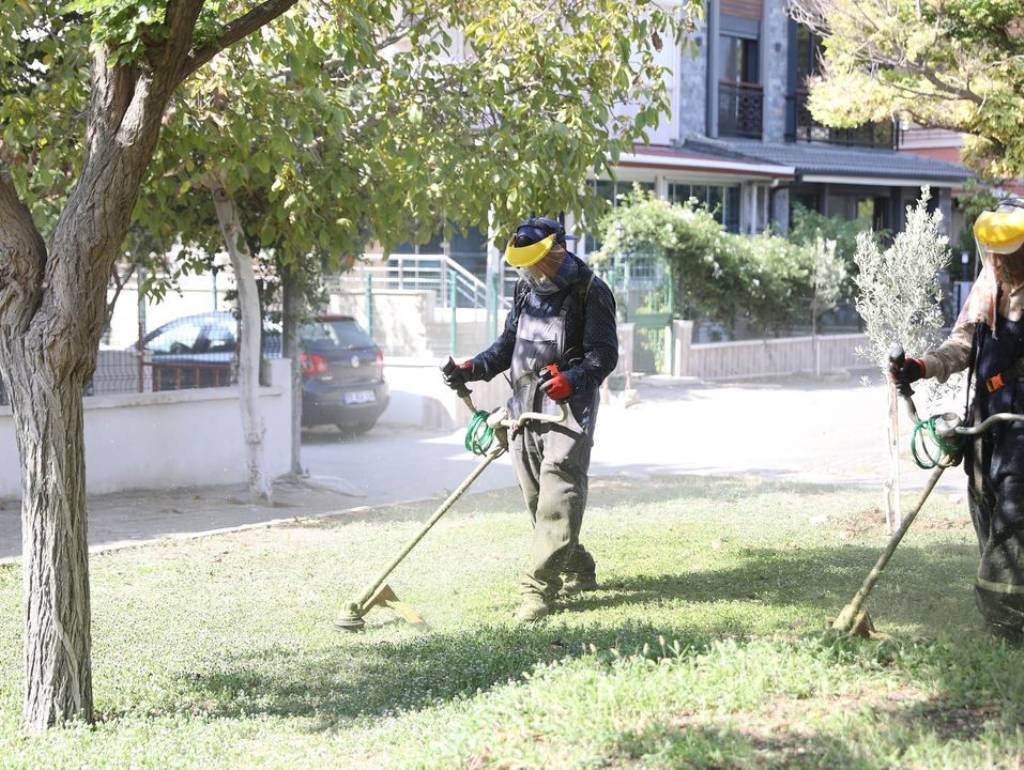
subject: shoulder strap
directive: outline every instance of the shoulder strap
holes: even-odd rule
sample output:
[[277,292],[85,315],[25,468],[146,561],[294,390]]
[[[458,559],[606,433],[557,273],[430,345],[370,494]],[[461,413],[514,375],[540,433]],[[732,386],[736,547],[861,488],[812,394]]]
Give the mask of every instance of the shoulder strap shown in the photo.
[[520,279],[516,282],[514,292],[513,305],[516,312],[521,314],[527,298],[528,292],[524,281]]
[[577,283],[577,296],[584,311],[585,311],[585,304],[595,277],[594,271],[588,267],[584,266],[588,274],[589,274],[585,281],[582,280]]

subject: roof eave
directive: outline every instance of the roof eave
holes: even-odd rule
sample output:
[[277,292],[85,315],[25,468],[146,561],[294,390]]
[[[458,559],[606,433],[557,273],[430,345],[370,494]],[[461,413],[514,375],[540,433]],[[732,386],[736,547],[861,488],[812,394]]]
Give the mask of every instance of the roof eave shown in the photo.
[[627,153],[620,156],[619,161],[613,165],[623,167],[698,171],[706,173],[741,174],[787,180],[795,179],[796,171],[794,167],[761,162],[753,162],[734,160],[669,156],[639,153]]

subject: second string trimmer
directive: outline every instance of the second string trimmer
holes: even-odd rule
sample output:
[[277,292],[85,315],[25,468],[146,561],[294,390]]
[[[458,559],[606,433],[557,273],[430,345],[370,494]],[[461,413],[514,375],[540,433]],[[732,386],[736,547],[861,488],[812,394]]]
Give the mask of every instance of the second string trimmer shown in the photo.
[[[913,391],[908,383],[897,386],[915,426],[912,439],[912,453],[918,466],[932,471],[914,507],[905,517],[901,525],[891,537],[885,548],[857,591],[832,624],[833,629],[849,634],[868,635],[873,629],[871,619],[864,607],[865,602],[894,553],[946,469],[958,465],[962,460],[966,442],[982,434],[998,423],[1024,420],[1024,414],[1000,413],[990,416],[977,426],[965,427],[958,415],[950,413],[934,416],[925,420],[920,419],[913,400]],[[896,343],[890,352],[890,362],[901,368],[905,361],[905,354],[901,346]],[[929,440],[933,446],[929,450]]]

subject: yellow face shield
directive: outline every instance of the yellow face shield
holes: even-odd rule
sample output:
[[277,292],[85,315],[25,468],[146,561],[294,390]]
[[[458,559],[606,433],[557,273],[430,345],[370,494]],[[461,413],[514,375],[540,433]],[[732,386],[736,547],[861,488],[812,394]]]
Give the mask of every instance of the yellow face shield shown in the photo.
[[552,234],[542,240],[528,246],[518,248],[513,245],[514,239],[509,240],[505,253],[505,258],[510,266],[518,268],[531,266],[542,260],[550,251],[554,244],[556,235]]
[[1001,207],[997,210],[984,212],[977,219],[974,226],[974,233],[981,249],[994,254],[1012,254],[1024,245],[1024,209],[1018,208]]

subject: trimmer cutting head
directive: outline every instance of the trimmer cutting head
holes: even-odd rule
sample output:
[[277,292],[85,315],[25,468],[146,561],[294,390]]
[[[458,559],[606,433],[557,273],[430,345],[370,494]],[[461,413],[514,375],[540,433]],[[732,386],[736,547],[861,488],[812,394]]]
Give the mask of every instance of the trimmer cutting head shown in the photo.
[[361,631],[365,626],[365,622],[359,611],[359,606],[353,602],[343,611],[335,621],[335,626],[340,629],[352,632]]
[[388,584],[383,584],[362,607],[357,603],[350,603],[335,621],[335,626],[340,629],[353,632],[362,630],[365,626],[364,616],[372,609],[377,606],[389,608],[411,625],[426,626],[425,621],[417,610],[410,605],[400,600]]

